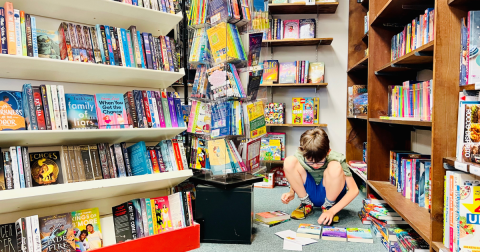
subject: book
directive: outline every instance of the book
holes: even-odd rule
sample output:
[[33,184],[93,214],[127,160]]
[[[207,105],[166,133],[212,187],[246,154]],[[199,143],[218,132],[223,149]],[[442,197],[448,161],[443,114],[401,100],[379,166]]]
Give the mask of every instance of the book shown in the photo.
[[48,152],[39,152],[29,153],[31,171],[33,186],[40,186],[54,184],[63,184],[64,180],[60,157],[60,152],[56,151],[52,151]]
[[7,252],[12,252],[19,251],[18,249],[16,231],[15,227],[15,223],[8,223],[6,224],[1,224],[0,226],[0,230],[2,230],[2,239],[1,237],[3,251]]
[[182,202],[183,202],[181,193],[176,192],[178,193],[168,195],[168,199],[170,208],[172,221],[172,225],[175,229],[185,227],[185,218],[183,210],[183,206]]
[[480,82],[480,57],[478,57],[479,53],[480,37],[480,11],[468,11],[468,20],[469,28],[468,30],[469,34],[468,39],[469,37],[469,56],[468,83],[473,83]]
[[[5,9],[4,7],[0,7],[0,36],[3,38],[0,43],[1,45],[1,53],[4,54],[8,54],[7,34],[6,27],[5,13]],[[4,4],[7,5],[7,3]]]
[[310,238],[315,239],[320,239],[321,229],[322,231],[322,226],[318,225],[306,224],[300,224],[297,230],[296,235],[298,237]]
[[14,19],[15,31],[16,49],[16,55],[21,56],[22,56],[22,34],[20,20],[20,12],[18,9],[14,9]]
[[310,83],[324,83],[325,68],[325,64],[322,62],[310,62],[308,68],[308,75],[307,82]]
[[38,130],[38,126],[37,119],[35,112],[35,108],[33,94],[33,90],[31,85],[29,84],[24,84],[22,87],[22,98],[24,115],[25,115],[26,126],[28,130]]
[[[14,13],[13,4],[10,2],[5,2],[4,6],[5,16],[5,25],[7,42],[8,54],[13,55],[17,54],[16,53],[16,35],[15,26]],[[2,48],[2,52],[3,54],[3,50]]]
[[265,115],[266,123],[269,124],[284,124],[285,122],[285,104],[283,103],[268,103],[265,107]]
[[156,216],[157,232],[159,234],[166,231],[173,230],[172,216],[171,211],[172,211],[169,204],[169,196],[164,196],[162,197],[152,198],[152,199],[154,203],[154,207]]
[[279,69],[279,65],[278,60],[265,60],[264,63],[263,79],[263,83],[269,83],[267,82],[274,83],[278,83],[279,77],[278,78]]
[[365,85],[354,85],[353,88],[353,107],[354,105],[353,111],[354,115],[360,115],[365,116],[367,115],[368,105],[368,93],[367,86]]
[[0,131],[7,130],[25,130],[25,120],[23,110],[23,106],[22,93],[15,91],[5,91],[1,90],[0,93]]
[[460,86],[464,86],[468,84],[468,70],[467,70],[469,62],[470,54],[469,56],[468,39],[468,33],[467,20],[466,18],[462,18],[461,23],[461,40],[460,44],[461,48],[460,53],[460,73],[459,77],[460,81]]
[[266,135],[266,126],[264,112],[264,103],[260,100],[250,102],[243,102],[243,110],[245,127],[245,131],[249,138],[254,139],[261,137]]
[[280,74],[279,79],[279,83],[284,84],[296,83],[295,78],[296,74],[296,62],[282,62],[281,64],[280,62],[279,71]]
[[315,97],[293,97],[292,100],[292,124],[318,124],[319,112],[319,98]]
[[149,168],[147,162],[150,159],[147,159],[146,148],[145,142],[141,141],[127,148],[128,152],[128,156],[131,164],[132,172],[134,176],[138,175],[151,174],[152,172]]
[[75,243],[77,247],[82,246],[86,247],[82,242],[87,244],[89,250],[97,249],[103,247],[103,239],[100,220],[100,216],[98,208],[92,208],[81,210],[71,212],[72,222],[72,227],[74,231],[75,235]]
[[299,30],[300,22],[297,18],[297,20],[287,20],[283,21],[283,39],[298,39],[299,37]]
[[37,28],[36,31],[37,35],[38,51],[38,57],[43,58],[57,59],[59,60],[61,59],[60,54],[60,49],[58,39],[58,35],[57,31],[40,29]]
[[45,123],[47,131],[48,130],[52,130],[52,120],[50,114],[50,107],[51,107],[48,101],[47,85],[40,85],[40,91],[42,99],[42,103],[44,111]]
[[142,207],[141,209],[140,199],[135,199],[130,201],[133,205],[133,207],[135,218],[135,226],[137,238],[147,237],[146,236],[144,230],[143,222]]
[[115,235],[116,243],[119,243],[135,239],[136,237],[136,231],[134,214],[133,209],[133,205],[130,201],[116,206],[112,207],[112,211],[114,224]]
[[315,38],[316,34],[316,23],[315,19],[300,19],[299,22],[300,29],[299,30],[299,38],[303,39],[310,38]]
[[79,146],[81,155],[81,160],[83,164],[84,172],[86,181],[94,180],[94,177],[92,164],[91,162],[89,149],[88,145],[81,145]]
[[47,248],[42,251],[56,251],[52,248],[61,248],[65,251],[76,251],[75,236],[73,228],[72,217],[70,212],[65,213],[42,217],[39,218],[40,236],[42,243],[42,249],[44,246],[43,244],[47,244]]
[[102,166],[100,161],[98,149],[97,145],[90,145],[88,146],[89,150],[90,158],[92,165],[93,175],[95,180],[99,180],[103,178],[102,171]]
[[93,95],[81,94],[69,94],[65,94],[68,126],[69,129],[77,130],[90,129],[98,129],[98,123],[96,110],[95,99]]
[[323,227],[322,236],[321,236],[323,240],[343,241],[347,241],[347,232],[346,228],[336,227],[329,226],[325,226]]
[[258,219],[254,219],[254,223],[256,223],[256,224],[268,227],[271,227],[287,222],[291,220],[289,219],[281,221],[274,221],[268,222],[264,222]]
[[263,222],[282,221],[285,220],[290,219],[290,215],[282,211],[271,211],[267,212],[255,213],[255,219],[257,219]]
[[96,112],[98,120],[98,125],[99,129],[107,129],[130,128],[128,120],[125,107],[124,98],[122,94],[95,94]]

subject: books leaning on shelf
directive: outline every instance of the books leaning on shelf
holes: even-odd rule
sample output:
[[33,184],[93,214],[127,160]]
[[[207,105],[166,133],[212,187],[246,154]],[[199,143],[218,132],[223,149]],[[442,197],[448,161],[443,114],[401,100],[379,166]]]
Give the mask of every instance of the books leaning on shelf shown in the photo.
[[367,116],[368,112],[368,90],[366,85],[354,85],[350,87],[348,87],[348,99],[349,115],[352,116]]
[[125,3],[130,5],[143,7],[147,9],[157,10],[162,12],[174,14],[179,11],[175,8],[174,2],[177,3],[177,1],[150,0],[113,0],[115,1]]
[[480,36],[480,32],[479,28],[480,24],[480,11],[469,11],[466,19],[464,18],[461,23],[461,43],[460,82],[460,86],[462,86],[475,83],[480,82],[480,72],[479,68],[480,64],[478,61]]
[[268,40],[296,39],[301,39],[316,38],[316,19],[301,19],[291,20],[273,19],[269,19],[268,22],[269,29],[266,36]]
[[315,97],[293,97],[292,100],[292,124],[319,124],[319,98]]
[[62,146],[59,151],[29,152],[28,147],[13,146],[6,150],[1,152],[0,159],[0,190],[6,190],[86,181],[168,172],[187,169],[186,158],[182,139],[172,139],[170,140],[163,140],[155,146],[146,146],[145,142],[140,142],[128,147],[126,143],[112,144],[104,143],[75,146]]
[[285,133],[272,132],[268,132],[267,135],[261,138],[260,160],[265,161],[278,160],[276,161],[285,160]]
[[[268,64],[268,73],[262,77],[269,81],[273,81],[274,84],[277,77],[279,75],[278,83],[282,84],[305,83],[324,83],[325,66],[323,62],[296,61],[292,62],[282,62],[279,67],[274,64],[270,66],[270,61],[264,61]],[[275,69],[277,71],[275,74]]]
[[0,130],[70,130],[141,128],[160,128],[185,127],[180,99],[177,92],[164,92],[140,90],[129,91],[124,94],[97,94],[93,95],[65,93],[63,85],[50,85],[32,86],[28,84],[24,84],[21,92],[0,90]]
[[459,92],[458,120],[457,129],[456,160],[467,162],[480,163],[480,154],[478,151],[480,144],[480,135],[478,129],[480,129],[480,122],[479,115],[480,101],[478,101],[478,95],[476,91]]
[[350,160],[349,162],[348,160],[348,165],[352,171],[361,177],[362,179],[366,180],[367,178],[367,167],[366,163],[362,161]]
[[389,116],[384,119],[397,120],[431,121],[431,113],[433,104],[432,97],[432,88],[433,80],[420,82],[414,81],[409,81],[403,82],[402,86],[398,86],[392,85],[388,86]]
[[116,206],[112,207],[114,226],[116,241],[118,243],[159,234],[169,231],[194,225],[192,206],[192,193],[189,191],[185,192],[179,192],[166,196],[151,198],[145,198],[135,199]]
[[423,14],[411,21],[412,22],[405,26],[403,31],[396,35],[391,39],[391,61],[395,60],[413,51],[430,42],[434,40],[434,17],[435,17],[433,8],[429,8],[425,10],[425,14]]
[[390,183],[396,187],[398,192],[402,193],[403,196],[422,207],[429,209],[431,208],[431,176],[432,176],[430,155],[421,155],[421,154],[409,151],[395,150],[390,150]]

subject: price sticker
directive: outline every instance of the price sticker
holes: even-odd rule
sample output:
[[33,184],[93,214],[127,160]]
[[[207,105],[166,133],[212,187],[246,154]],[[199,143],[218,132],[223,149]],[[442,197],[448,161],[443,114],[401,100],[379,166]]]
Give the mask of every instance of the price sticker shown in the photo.
[[480,167],[478,166],[470,165],[470,173],[475,175],[480,176]]
[[456,160],[454,165],[456,169],[466,172],[468,172],[468,165],[465,163],[459,162],[457,161]]

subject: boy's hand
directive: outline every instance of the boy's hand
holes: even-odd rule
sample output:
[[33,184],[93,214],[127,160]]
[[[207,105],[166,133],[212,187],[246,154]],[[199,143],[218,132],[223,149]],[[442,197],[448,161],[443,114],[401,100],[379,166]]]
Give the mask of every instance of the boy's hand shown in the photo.
[[320,216],[318,220],[318,224],[323,225],[330,225],[332,222],[335,215],[336,214],[329,210],[323,212],[321,216]]
[[287,204],[294,199],[295,195],[294,193],[290,192],[282,194],[281,201],[282,199],[282,203]]

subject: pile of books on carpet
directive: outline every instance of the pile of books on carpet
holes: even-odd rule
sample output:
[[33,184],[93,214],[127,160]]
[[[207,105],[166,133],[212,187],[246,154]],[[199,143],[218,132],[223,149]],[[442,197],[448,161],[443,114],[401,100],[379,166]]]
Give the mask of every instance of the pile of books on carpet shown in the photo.
[[348,164],[349,168],[356,174],[365,181],[367,180],[367,165],[364,161],[360,161],[352,160],[348,162]]

